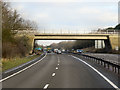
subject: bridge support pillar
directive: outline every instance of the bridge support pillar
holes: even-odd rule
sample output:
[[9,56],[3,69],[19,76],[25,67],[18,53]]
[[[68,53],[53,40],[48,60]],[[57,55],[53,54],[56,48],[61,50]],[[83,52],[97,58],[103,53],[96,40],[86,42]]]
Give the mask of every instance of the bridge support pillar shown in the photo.
[[98,40],[95,40],[95,48],[98,49]]
[[95,48],[98,49],[103,49],[105,46],[104,40],[95,40]]
[[103,44],[104,40],[101,40],[101,47],[103,50],[104,46],[104,42]]

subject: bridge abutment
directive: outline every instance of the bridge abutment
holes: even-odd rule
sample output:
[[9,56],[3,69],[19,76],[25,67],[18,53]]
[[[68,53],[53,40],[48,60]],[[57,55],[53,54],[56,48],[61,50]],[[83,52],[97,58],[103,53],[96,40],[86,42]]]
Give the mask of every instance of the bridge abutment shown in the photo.
[[104,40],[105,44],[105,50],[108,51],[112,50],[112,48],[111,44],[110,39],[106,39],[108,40]]

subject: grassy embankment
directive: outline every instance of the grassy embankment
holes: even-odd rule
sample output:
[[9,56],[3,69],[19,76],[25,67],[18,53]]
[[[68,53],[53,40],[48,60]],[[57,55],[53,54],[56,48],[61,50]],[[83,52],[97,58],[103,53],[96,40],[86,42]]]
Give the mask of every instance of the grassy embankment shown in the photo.
[[2,59],[2,71],[4,71],[10,69],[14,67],[16,67],[27,62],[32,60],[40,56],[41,55],[36,55],[32,56],[20,58],[18,57],[19,58],[6,59]]

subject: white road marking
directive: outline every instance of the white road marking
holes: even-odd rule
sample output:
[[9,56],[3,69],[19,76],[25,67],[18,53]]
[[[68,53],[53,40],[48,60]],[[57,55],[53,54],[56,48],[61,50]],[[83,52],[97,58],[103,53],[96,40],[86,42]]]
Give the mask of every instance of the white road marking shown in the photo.
[[58,68],[59,67],[56,67],[56,71]]
[[60,61],[59,56],[58,58],[58,64]]
[[54,78],[55,74],[55,73],[53,73],[52,75]]
[[60,63],[60,60],[58,58],[58,63]]
[[43,89],[47,89],[49,85],[50,84],[46,84]]
[[9,76],[5,78],[0,80],[0,82],[2,82],[18,74],[28,69],[41,61],[45,58],[47,54],[43,57],[43,58],[36,62],[25,68]]
[[58,65],[59,67],[59,64]]
[[117,90],[120,90],[116,85],[105,76],[92,66],[86,62],[77,57],[76,57],[72,55],[71,56],[76,59],[77,59],[82,62],[88,66],[96,72],[103,78],[111,85]]

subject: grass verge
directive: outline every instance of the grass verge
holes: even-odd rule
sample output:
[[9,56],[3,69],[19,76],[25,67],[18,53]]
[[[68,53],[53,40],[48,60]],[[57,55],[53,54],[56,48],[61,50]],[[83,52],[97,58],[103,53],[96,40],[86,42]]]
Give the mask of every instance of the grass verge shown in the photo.
[[7,59],[2,59],[2,72],[4,72],[6,70],[10,69],[14,67],[16,67],[27,62],[32,60],[40,56],[41,55],[35,55],[33,56],[21,58],[17,58]]

